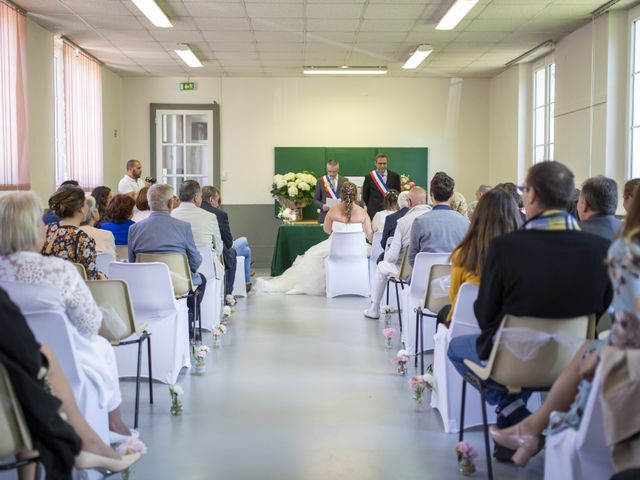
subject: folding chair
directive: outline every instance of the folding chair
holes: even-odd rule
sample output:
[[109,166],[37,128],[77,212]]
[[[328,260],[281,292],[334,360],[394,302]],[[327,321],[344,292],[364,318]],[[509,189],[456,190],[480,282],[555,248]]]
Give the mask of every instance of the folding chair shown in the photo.
[[85,267],[81,264],[73,262],[72,263],[72,264],[78,272],[83,279],[83,280],[87,281],[89,279],[88,278]]
[[326,296],[330,298],[340,295],[354,295],[365,296],[369,295],[368,260],[366,254],[366,240],[363,232],[334,232],[331,237],[329,254],[325,261],[326,283]]
[[401,262],[399,272],[397,276],[390,276],[387,281],[386,292],[386,304],[389,305],[389,288],[390,284],[393,284],[395,288],[396,300],[396,304],[398,308],[399,328],[402,335],[403,328],[401,312],[402,308],[401,307],[400,295],[398,285],[403,291],[405,285],[410,282],[407,281],[411,275],[413,269],[408,259],[408,248],[404,247],[400,252]]
[[114,335],[112,331],[106,328],[104,320],[99,333],[115,347],[134,344],[138,344],[137,360],[134,429],[138,429],[139,405],[141,370],[141,350],[143,341],[147,340],[148,376],[150,404],[153,404],[151,345],[151,334],[145,329],[147,324],[136,324],[135,316],[127,283],[123,280],[108,280],[88,281],[87,284],[97,304],[102,307],[108,306],[113,308],[118,316],[122,321],[122,332],[118,335]]

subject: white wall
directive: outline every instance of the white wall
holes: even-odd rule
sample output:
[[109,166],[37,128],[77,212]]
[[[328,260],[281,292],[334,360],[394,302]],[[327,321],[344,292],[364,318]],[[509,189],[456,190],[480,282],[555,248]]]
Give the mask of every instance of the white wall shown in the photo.
[[457,189],[470,198],[478,184],[488,180],[489,132],[488,112],[489,104],[489,81],[463,79],[391,79],[244,78],[194,79],[198,85],[196,92],[179,92],[178,87],[179,78],[122,78],[121,165],[129,158],[138,158],[149,166],[149,103],[203,103],[218,101],[221,107],[221,170],[224,181],[222,185],[225,202],[232,204],[266,204],[272,201],[268,193],[273,173],[274,146],[369,146],[414,147],[425,146],[429,148],[429,176],[438,170],[447,170],[457,181]]
[[519,87],[520,83],[519,67],[515,66],[492,79],[490,85],[490,144],[489,167],[489,184],[493,185],[503,182],[517,182],[518,178],[519,132]]

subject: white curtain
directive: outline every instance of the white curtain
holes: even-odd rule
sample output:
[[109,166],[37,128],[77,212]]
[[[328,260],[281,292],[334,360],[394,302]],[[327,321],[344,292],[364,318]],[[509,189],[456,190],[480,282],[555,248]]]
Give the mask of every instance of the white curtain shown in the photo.
[[103,184],[103,159],[101,67],[96,61],[74,47],[65,42],[63,46],[64,107],[65,117],[64,125],[65,131],[65,141],[66,171],[69,179],[77,180],[82,188],[86,190],[94,188]]
[[0,2],[0,190],[30,189],[28,132],[27,117],[27,73],[26,50],[26,20],[25,16],[12,7]]

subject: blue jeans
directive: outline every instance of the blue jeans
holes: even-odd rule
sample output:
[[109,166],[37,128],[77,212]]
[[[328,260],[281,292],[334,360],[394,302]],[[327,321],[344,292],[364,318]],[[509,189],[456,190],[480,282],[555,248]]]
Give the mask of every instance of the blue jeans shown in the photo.
[[248,241],[246,237],[240,237],[235,239],[233,243],[233,247],[236,251],[236,255],[245,257],[245,283],[250,283],[251,279],[250,270],[251,272],[251,249],[249,246]]
[[[464,359],[468,359],[477,364],[482,364],[477,352],[476,345],[476,341],[479,335],[467,335],[456,337],[450,342],[448,353],[448,357],[456,369],[463,377],[469,371],[468,367],[464,364]],[[516,400],[521,398],[525,405],[531,393],[530,392],[521,394],[510,394],[490,388],[484,391],[486,400],[490,405],[498,406],[498,409],[502,409]],[[501,385],[490,379],[482,383],[488,387],[501,387]]]

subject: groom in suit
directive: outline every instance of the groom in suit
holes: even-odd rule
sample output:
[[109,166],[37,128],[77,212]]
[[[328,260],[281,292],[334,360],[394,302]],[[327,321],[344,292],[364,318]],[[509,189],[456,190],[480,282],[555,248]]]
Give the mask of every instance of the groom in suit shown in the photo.
[[319,210],[318,217],[318,223],[323,224],[329,207],[327,204],[327,198],[340,198],[340,190],[346,179],[338,175],[339,171],[339,164],[336,160],[332,159],[327,162],[326,169],[327,173],[328,174],[320,178],[316,184],[314,198],[314,205]]
[[372,220],[376,212],[383,210],[383,200],[386,193],[389,189],[394,189],[400,192],[400,177],[397,173],[387,170],[388,160],[386,154],[380,153],[376,156],[375,163],[376,169],[370,172],[365,178],[363,186],[362,195],[364,201],[367,207],[367,212]]

